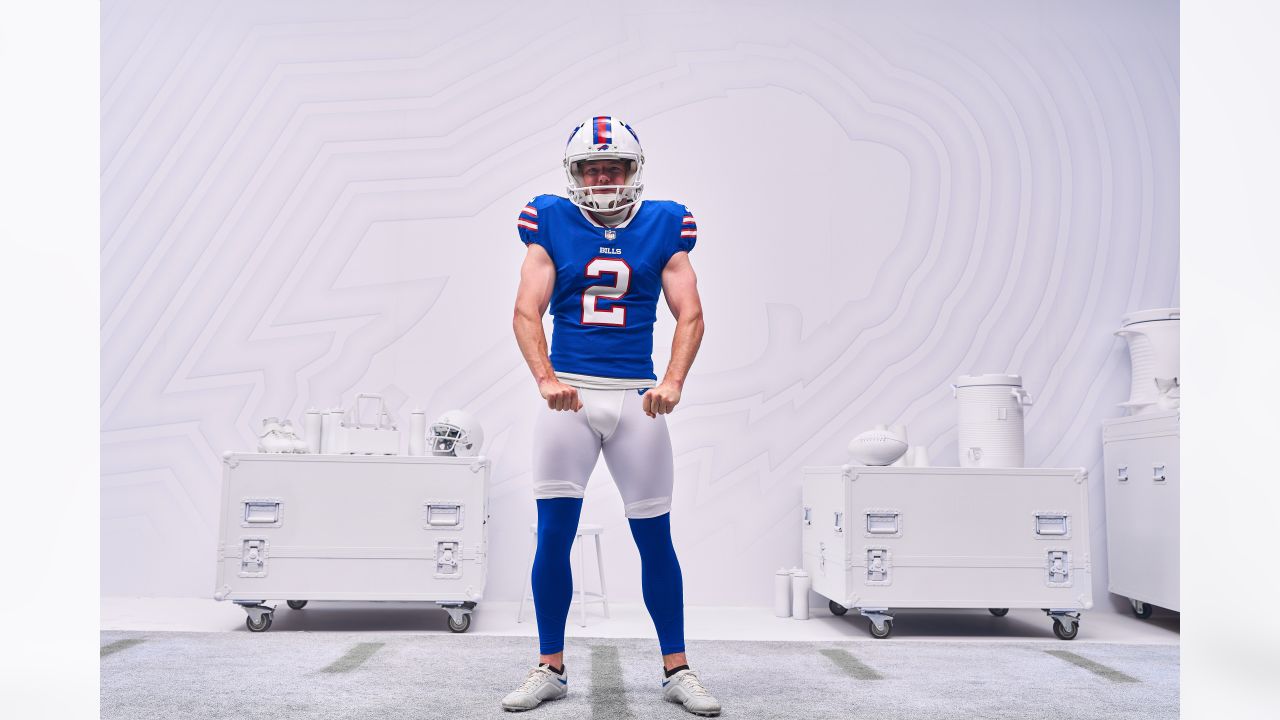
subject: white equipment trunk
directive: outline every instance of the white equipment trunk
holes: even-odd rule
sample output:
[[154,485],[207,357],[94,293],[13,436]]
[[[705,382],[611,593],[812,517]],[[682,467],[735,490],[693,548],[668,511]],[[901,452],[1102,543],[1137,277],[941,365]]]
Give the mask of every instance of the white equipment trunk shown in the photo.
[[469,625],[469,612],[483,595],[486,580],[488,459],[482,458],[225,453],[215,598],[247,606],[251,630],[266,630],[272,610],[262,604],[266,599],[367,601],[430,601],[450,611],[450,628],[459,633]]
[[1011,608],[1048,609],[1060,638],[1074,638],[1079,610],[1092,608],[1087,472],[1083,469],[866,467],[865,466],[804,467],[802,535],[803,566],[812,578],[812,590],[830,599],[832,612],[842,614],[851,607],[872,619],[872,635],[884,638],[888,633],[889,608],[985,608],[999,615]]
[[1180,410],[1141,414],[1103,421],[1103,447],[1104,451],[1109,591],[1130,598],[1136,613],[1143,614],[1142,604],[1151,604],[1176,611],[1180,609],[1179,586],[1179,542]]

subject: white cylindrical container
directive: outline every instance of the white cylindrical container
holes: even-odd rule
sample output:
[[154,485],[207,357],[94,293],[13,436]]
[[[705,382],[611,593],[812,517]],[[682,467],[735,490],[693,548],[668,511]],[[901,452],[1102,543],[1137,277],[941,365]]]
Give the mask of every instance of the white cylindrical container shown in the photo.
[[1132,312],[1122,316],[1122,328],[1114,333],[1125,338],[1129,347],[1131,363],[1131,389],[1128,401],[1120,405],[1131,414],[1156,411],[1160,395],[1155,378],[1171,379],[1179,376],[1180,353],[1179,349],[1180,325],[1180,308],[1159,308]]
[[805,620],[809,618],[808,596],[810,588],[810,578],[807,572],[801,569],[795,569],[791,571],[792,615],[795,619]]
[[426,453],[426,428],[425,411],[416,409],[411,411],[410,418],[408,445],[408,454],[411,456],[424,456]]
[[304,439],[308,453],[321,453],[322,437],[323,413],[317,408],[308,408],[305,412],[303,426]]
[[339,429],[343,421],[344,413],[340,407],[329,408],[322,419],[323,452],[330,454],[340,454],[345,451],[345,447],[338,447],[344,443],[339,442]]
[[792,613],[792,576],[790,571],[781,567],[775,574],[775,587],[774,608],[776,617],[790,617]]
[[1031,404],[1031,398],[1022,387],[1021,377],[1017,375],[993,374],[960,376],[952,388],[959,402],[958,435],[959,462],[961,467],[999,468],[1024,466],[1024,408]]
[[909,466],[924,468],[930,467],[930,462],[926,446],[913,446],[909,452],[910,458]]
[[333,431],[332,426],[332,416],[330,412],[326,411],[321,411],[320,415],[321,421],[321,431],[320,435],[321,439],[320,453],[331,453]]

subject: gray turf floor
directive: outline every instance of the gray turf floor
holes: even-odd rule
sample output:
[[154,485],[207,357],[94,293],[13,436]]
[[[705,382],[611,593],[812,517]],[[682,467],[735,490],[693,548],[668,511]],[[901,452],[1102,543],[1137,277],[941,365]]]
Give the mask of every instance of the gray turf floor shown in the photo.
[[[565,653],[571,688],[567,697],[522,714],[503,713],[498,700],[524,678],[537,646],[530,638],[439,633],[323,632],[109,632],[101,632],[101,718],[202,720],[216,718],[280,720],[287,718],[505,718],[509,720],[694,718],[676,705],[662,702],[659,686],[660,663],[654,639],[597,639],[572,641]],[[1137,719],[1177,718],[1179,653],[1177,646],[1068,642],[896,642],[886,641],[782,642],[691,641],[687,648],[694,668],[724,705],[724,718],[823,718],[892,720],[899,718]]]

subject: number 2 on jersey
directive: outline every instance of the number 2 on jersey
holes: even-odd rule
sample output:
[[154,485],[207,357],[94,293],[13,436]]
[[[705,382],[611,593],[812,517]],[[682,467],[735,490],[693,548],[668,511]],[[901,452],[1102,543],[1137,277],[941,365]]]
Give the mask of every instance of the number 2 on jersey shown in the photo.
[[582,294],[582,324],[623,327],[625,324],[626,308],[621,306],[599,311],[596,306],[597,299],[610,300],[620,300],[627,292],[630,280],[631,268],[622,260],[614,258],[595,258],[586,265],[586,277],[595,278],[607,273],[615,275],[613,284],[602,284],[589,286]]

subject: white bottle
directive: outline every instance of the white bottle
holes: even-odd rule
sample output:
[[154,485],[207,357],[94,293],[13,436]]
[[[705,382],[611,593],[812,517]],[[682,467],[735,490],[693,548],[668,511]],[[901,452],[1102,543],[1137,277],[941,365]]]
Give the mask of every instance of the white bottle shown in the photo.
[[327,428],[324,432],[323,445],[325,454],[346,454],[346,449],[344,441],[345,437],[341,428],[345,412],[339,407],[333,407],[327,413],[322,422],[327,423]]
[[411,411],[408,444],[408,455],[413,456],[422,456],[426,455],[426,430],[425,411],[416,409]]
[[795,569],[791,572],[792,578],[792,615],[796,620],[809,620],[808,596],[810,588],[810,581],[809,574],[802,569]]
[[781,567],[775,574],[775,587],[774,608],[776,617],[790,617],[792,613],[792,578],[791,571]]
[[333,424],[335,421],[331,413],[325,409],[320,412],[321,425],[320,436],[320,453],[331,453],[333,441]]
[[322,415],[321,411],[315,408],[309,408],[305,411],[303,427],[306,452],[313,454],[317,454],[321,452],[322,439]]

